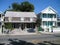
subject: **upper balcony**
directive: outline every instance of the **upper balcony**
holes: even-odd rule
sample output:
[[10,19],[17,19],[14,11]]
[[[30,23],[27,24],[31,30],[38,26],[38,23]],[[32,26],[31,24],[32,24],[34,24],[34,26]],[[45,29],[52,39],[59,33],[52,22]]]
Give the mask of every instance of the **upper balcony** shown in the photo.
[[42,18],[42,21],[57,21],[57,18]]
[[54,14],[44,13],[40,15],[45,18],[49,17],[50,18],[58,16],[56,15],[58,14]]
[[5,22],[35,22],[36,20],[36,18],[31,18],[27,17],[29,18],[23,17],[25,18],[21,17],[12,17],[14,18],[9,17],[11,18],[5,17]]

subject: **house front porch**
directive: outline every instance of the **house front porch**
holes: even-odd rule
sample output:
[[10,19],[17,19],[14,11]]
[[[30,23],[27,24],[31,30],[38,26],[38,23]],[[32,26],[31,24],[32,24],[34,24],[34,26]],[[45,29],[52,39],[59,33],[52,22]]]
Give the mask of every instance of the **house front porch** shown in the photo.
[[[12,23],[12,29],[13,27],[12,33],[17,32],[25,32],[34,33],[36,30],[35,26],[36,28],[36,23]],[[5,24],[6,24],[6,23],[5,22]]]

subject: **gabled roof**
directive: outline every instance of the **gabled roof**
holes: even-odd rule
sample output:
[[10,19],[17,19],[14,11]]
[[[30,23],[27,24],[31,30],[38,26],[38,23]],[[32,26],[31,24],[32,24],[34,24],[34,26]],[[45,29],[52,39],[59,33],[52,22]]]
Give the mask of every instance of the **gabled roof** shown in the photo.
[[44,13],[55,14],[58,12],[56,11],[51,7],[50,6],[41,11],[41,13]]
[[6,11],[5,17],[36,17],[36,14],[33,12],[22,12],[10,11]]

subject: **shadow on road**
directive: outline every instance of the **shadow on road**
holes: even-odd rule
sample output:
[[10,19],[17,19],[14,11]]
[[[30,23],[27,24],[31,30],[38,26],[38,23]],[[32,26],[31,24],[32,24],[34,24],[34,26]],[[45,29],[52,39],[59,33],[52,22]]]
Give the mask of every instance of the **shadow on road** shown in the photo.
[[15,45],[35,45],[32,43],[20,40],[14,39],[15,40],[9,39],[10,43],[10,44]]
[[56,44],[49,41],[46,41],[40,42],[36,44],[30,42],[22,41],[24,40],[12,39],[8,39],[9,42],[10,40],[9,44],[1,43],[0,44],[1,45],[60,45],[60,44]]
[[38,43],[38,45],[60,45],[60,44],[55,44],[51,42],[47,41],[43,41],[43,43]]

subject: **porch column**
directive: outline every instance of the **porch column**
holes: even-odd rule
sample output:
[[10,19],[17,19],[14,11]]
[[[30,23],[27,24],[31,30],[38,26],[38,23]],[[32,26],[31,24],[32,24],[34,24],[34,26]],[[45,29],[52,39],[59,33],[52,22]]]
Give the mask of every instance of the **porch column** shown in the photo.
[[25,22],[25,30],[23,31],[27,31],[27,27],[26,26],[27,24]]
[[15,26],[13,22],[13,27],[14,28],[15,28],[14,25]]
[[43,20],[41,24],[42,24],[42,28],[43,26]]
[[19,25],[19,29],[21,32],[21,22]]
[[55,26],[55,23],[57,22],[53,22],[53,26]]

